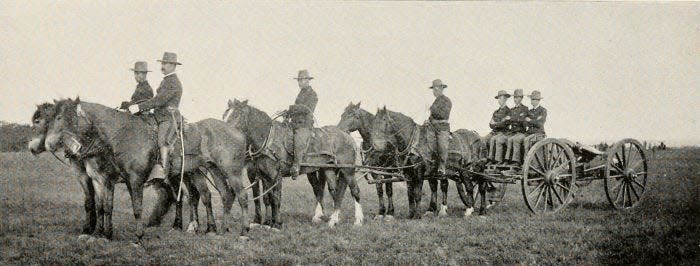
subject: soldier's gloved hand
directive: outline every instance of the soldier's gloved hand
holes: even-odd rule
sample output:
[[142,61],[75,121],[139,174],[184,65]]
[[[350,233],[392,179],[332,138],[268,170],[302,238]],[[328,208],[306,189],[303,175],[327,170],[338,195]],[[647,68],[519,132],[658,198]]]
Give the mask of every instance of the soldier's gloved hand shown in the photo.
[[128,109],[131,104],[131,103],[127,101],[123,101],[120,106],[120,109],[124,110],[128,110]]

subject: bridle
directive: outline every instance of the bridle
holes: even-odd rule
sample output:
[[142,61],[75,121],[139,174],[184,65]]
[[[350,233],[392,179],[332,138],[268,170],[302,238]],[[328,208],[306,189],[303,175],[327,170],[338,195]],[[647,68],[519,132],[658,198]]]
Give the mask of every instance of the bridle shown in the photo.
[[[271,125],[270,129],[262,144],[258,150],[253,151],[253,144],[249,144],[247,148],[247,155],[250,159],[254,159],[261,155],[268,147],[270,137],[272,134],[274,129],[274,125]],[[228,118],[229,119],[233,112],[233,108],[229,107],[222,116],[224,122],[228,122]],[[250,128],[249,119],[245,118],[242,120],[244,128]],[[271,120],[273,120],[279,116],[277,116]]]
[[[417,132],[420,132],[417,124],[412,127],[412,130],[410,136],[406,144],[406,147],[401,151],[395,151],[398,156],[403,156],[411,153],[416,141]],[[388,112],[386,113],[386,120],[393,137],[397,139],[397,136],[401,136],[401,132],[405,131],[410,126],[406,126],[399,129],[396,125],[397,124]],[[397,148],[398,145],[393,145]]]

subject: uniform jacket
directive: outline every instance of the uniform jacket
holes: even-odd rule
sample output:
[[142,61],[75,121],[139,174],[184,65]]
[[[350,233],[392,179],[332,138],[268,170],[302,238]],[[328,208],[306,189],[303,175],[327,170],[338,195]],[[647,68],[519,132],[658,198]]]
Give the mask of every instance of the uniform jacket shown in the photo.
[[517,133],[524,133],[526,130],[525,119],[528,114],[528,108],[524,105],[520,104],[520,105],[514,107],[510,109],[510,115],[511,119],[510,126],[510,132]]
[[182,86],[176,74],[172,74],[163,78],[163,80],[160,84],[156,92],[156,96],[138,105],[141,112],[144,111],[154,109],[155,118],[159,121],[171,120],[171,115],[167,108],[169,107],[178,109],[182,94]]
[[544,124],[546,121],[547,114],[547,110],[541,106],[537,106],[539,107],[529,110],[527,116],[532,120],[526,123],[528,127],[526,133],[530,134],[539,133],[545,133]]
[[311,113],[313,113],[318,102],[317,94],[315,92],[310,86],[301,89],[295,100],[295,105],[302,105],[307,107]]
[[452,105],[450,99],[444,95],[440,95],[435,99],[430,108],[430,116],[429,121],[438,123],[433,123],[433,125],[436,129],[441,131],[445,130],[450,131],[448,122],[451,110]]
[[142,101],[152,98],[154,95],[153,91],[148,81],[143,81],[145,82],[138,83],[138,84],[133,94],[132,94],[130,102],[133,104]]
[[508,125],[504,118],[510,114],[510,108],[509,108],[505,105],[494,111],[494,112],[492,116],[492,120],[496,122],[493,124],[489,124],[493,132],[498,133],[503,132],[507,132],[508,130]]

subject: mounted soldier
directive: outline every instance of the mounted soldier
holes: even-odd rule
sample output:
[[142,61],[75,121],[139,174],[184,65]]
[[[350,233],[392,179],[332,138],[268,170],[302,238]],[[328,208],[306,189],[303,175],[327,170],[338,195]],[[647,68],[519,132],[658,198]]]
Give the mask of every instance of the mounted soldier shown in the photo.
[[540,138],[543,138],[545,135],[544,124],[546,121],[547,111],[544,107],[540,106],[540,101],[542,98],[541,93],[536,90],[532,92],[532,94],[528,96],[531,99],[532,109],[529,110],[526,118],[525,119],[527,127],[526,136],[523,141],[524,145],[524,151],[528,151],[532,144]]
[[[435,79],[429,89],[433,90],[433,95],[436,97],[430,108],[430,113],[429,122],[432,126],[432,129],[435,131],[437,152],[439,157],[438,168],[437,167],[438,174],[443,175],[446,173],[446,166],[448,158],[450,130],[449,118],[452,106],[450,99],[442,93],[447,86],[439,79]],[[430,169],[426,169],[426,174],[428,174]]]
[[308,70],[299,70],[297,79],[300,90],[297,96],[294,105],[289,106],[288,115],[291,120],[294,136],[293,140],[294,144],[294,158],[291,170],[291,175],[293,179],[297,178],[299,174],[301,162],[306,152],[313,129],[314,119],[313,113],[318,102],[318,98],[316,93],[309,84],[309,81],[314,78],[310,76]]
[[138,61],[131,70],[134,72],[135,80],[137,81],[137,85],[135,90],[132,95],[130,101],[125,101],[121,103],[120,109],[127,110],[132,105],[140,103],[153,97],[154,95],[153,90],[149,84],[147,80],[147,73],[150,72],[147,67],[147,62],[142,61]]
[[522,159],[522,146],[523,140],[526,136],[525,133],[526,129],[525,122],[528,112],[528,107],[522,104],[522,100],[524,95],[522,89],[516,89],[513,94],[514,106],[511,110],[510,115],[511,116],[510,129],[511,136],[507,139],[506,159],[509,163],[514,164],[520,163]]
[[490,133],[483,137],[483,143],[488,143],[488,157],[491,161],[500,162],[502,161],[503,148],[496,144],[497,140],[507,134],[509,128],[507,121],[510,120],[510,110],[506,104],[508,98],[512,97],[504,90],[500,90],[494,98],[497,99],[500,107],[494,111],[489,125],[492,130]]
[[175,72],[177,65],[182,65],[177,60],[177,56],[175,53],[165,52],[163,56],[162,60],[158,60],[161,64],[161,70],[164,75],[163,79],[158,88],[156,96],[139,104],[139,112],[142,112],[153,109],[155,118],[157,122],[158,139],[158,143],[160,155],[160,165],[162,170],[162,174],[155,174],[153,178],[163,178],[168,184],[168,176],[170,168],[169,158],[172,147],[176,139],[176,132],[178,125],[181,120],[181,116],[178,109],[183,91],[182,86]]

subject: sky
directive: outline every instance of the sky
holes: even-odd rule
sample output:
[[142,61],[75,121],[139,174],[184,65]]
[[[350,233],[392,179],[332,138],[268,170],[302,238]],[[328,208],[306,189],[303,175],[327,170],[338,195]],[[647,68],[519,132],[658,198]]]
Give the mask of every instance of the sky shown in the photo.
[[498,106],[494,97],[498,90],[524,89],[526,94],[538,89],[543,95],[542,105],[549,110],[545,128],[549,136],[590,143],[631,138],[653,141],[663,140],[672,145],[700,145],[700,118],[700,3],[656,3],[420,2],[259,2],[185,1],[176,3],[161,1],[110,1],[96,2],[0,1],[0,120],[29,124],[35,105],[57,98],[80,96],[81,100],[115,106],[129,98],[136,85],[130,69],[135,61],[147,61],[152,72],[147,76],[151,86],[157,88],[163,76],[157,61],[165,51],[176,52],[181,63],[176,70],[184,88],[180,111],[191,121],[221,117],[229,99],[243,99],[269,113],[284,109],[294,101],[298,86],[293,78],[299,69],[307,69],[315,79],[310,83],[319,95],[316,117],[320,125],[337,124],[343,109],[351,101],[374,113],[380,106],[404,113],[421,123],[426,119],[433,96],[427,88],[436,77],[449,86],[444,92],[453,102],[451,121],[453,129],[466,128],[486,135],[491,114]]

